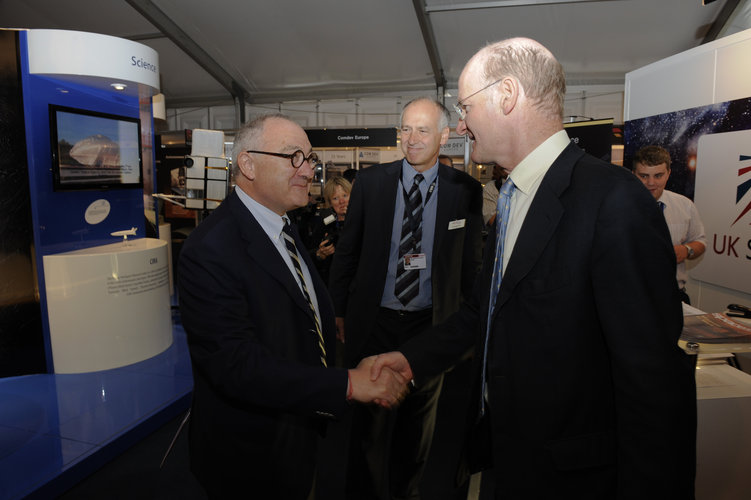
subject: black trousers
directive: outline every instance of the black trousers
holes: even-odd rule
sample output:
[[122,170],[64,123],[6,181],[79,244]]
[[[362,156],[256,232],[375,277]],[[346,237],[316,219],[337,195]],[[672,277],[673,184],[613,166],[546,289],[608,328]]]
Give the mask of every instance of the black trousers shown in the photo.
[[[354,408],[350,446],[350,456],[347,475],[347,499],[378,500],[419,499],[419,485],[429,454],[435,425],[437,405],[443,380],[441,375],[415,388],[396,410],[388,410],[375,406],[358,406]],[[430,327],[432,320],[432,311],[402,312],[381,308],[371,336],[363,353],[363,357],[395,350],[403,343]]]

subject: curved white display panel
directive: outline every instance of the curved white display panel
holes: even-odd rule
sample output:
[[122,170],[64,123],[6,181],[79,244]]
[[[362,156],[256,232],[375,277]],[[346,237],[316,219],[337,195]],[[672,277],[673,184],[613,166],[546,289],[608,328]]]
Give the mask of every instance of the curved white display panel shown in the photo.
[[148,89],[147,95],[158,94],[160,89],[159,74],[159,54],[153,49],[140,43],[116,37],[94,33],[75,31],[40,29],[32,29],[27,32],[29,63],[29,73],[53,76],[58,79],[71,81],[112,91],[111,85],[114,79],[129,84],[134,82],[137,86],[126,86],[124,93],[131,95],[139,95],[137,91],[138,84],[144,86]]
[[78,373],[115,368],[147,359],[167,349],[172,344],[172,335],[167,244],[163,241],[149,238],[132,240],[74,251],[43,256],[52,353],[55,373]]

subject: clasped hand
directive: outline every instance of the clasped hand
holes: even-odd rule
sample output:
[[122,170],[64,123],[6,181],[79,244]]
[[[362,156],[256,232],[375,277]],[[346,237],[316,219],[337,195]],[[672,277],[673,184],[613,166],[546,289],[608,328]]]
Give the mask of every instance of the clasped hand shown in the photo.
[[371,376],[373,365],[377,356],[371,356],[362,360],[355,369],[349,370],[352,393],[352,399],[362,403],[374,403],[386,408],[393,408],[399,405],[408,393],[407,380],[400,374],[387,367],[382,367],[376,376]]

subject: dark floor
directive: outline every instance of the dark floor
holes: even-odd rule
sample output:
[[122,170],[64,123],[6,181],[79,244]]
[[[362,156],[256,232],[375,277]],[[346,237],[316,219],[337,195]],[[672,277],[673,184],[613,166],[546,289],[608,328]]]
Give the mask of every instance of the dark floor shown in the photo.
[[181,433],[161,470],[160,463],[184,417],[180,416],[171,421],[104,466],[98,471],[61,496],[60,500],[81,500],[85,499],[134,500],[203,500],[207,498],[200,486],[190,473],[188,461],[187,433]]
[[[102,371],[70,374],[38,374],[0,378],[0,500],[41,499],[55,498],[125,452],[181,413],[189,406],[192,387],[191,367],[184,332],[178,322],[173,323],[174,342],[163,352],[145,360],[125,366]],[[127,462],[137,464],[134,483],[156,484],[147,460]],[[129,469],[125,466],[120,474],[125,474]],[[100,498],[112,497],[109,492]]]
[[[84,499],[193,500],[206,499],[205,494],[189,470],[187,438],[187,427],[179,436],[162,469],[160,463],[184,417],[174,419],[104,466],[61,496],[60,500],[80,500]],[[433,448],[421,489],[424,500],[463,500],[467,498],[467,485],[457,488],[455,484],[455,465],[461,443],[458,438],[464,425],[464,412],[468,366],[462,365],[447,375],[441,400]],[[322,443],[319,463],[316,498],[322,500],[344,500],[343,488],[349,420],[345,419],[330,427],[326,440]]]

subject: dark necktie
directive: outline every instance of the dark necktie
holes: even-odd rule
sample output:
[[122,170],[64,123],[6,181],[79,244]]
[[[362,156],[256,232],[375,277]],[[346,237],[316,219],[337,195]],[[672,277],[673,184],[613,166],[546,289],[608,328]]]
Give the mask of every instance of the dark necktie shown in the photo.
[[664,212],[666,205],[664,202],[660,201],[657,202],[657,203],[660,209]]
[[323,366],[327,367],[326,356],[326,352],[319,319],[307,288],[297,250],[294,240],[289,222],[286,220],[283,228],[282,235],[285,241],[286,247],[292,261],[301,286],[302,292],[310,308],[313,315],[317,336],[317,340],[320,352],[320,359]]
[[418,173],[414,178],[413,184],[409,192],[406,196],[403,216],[396,275],[395,294],[400,303],[405,306],[419,294],[419,269],[404,269],[404,256],[408,254],[420,253],[422,229],[422,215],[423,209],[421,193],[419,189],[420,182],[424,179],[423,175]]
[[485,396],[487,380],[487,361],[491,322],[502,279],[504,254],[505,238],[510,211],[510,203],[514,188],[514,183],[509,177],[501,189],[497,203],[496,228],[495,258],[490,291],[488,313],[483,353],[482,368],[482,384],[481,407],[481,415],[484,415],[485,405]]

